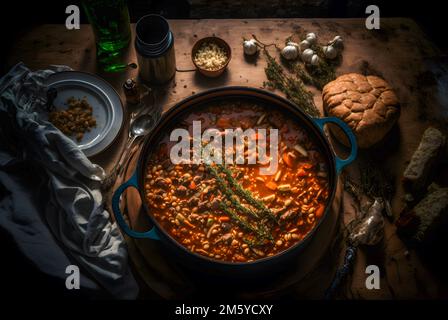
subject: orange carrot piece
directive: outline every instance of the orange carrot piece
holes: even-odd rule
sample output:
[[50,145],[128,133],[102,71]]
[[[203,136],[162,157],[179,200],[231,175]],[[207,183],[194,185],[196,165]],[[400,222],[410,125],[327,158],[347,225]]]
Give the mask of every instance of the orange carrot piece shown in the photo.
[[230,221],[230,218],[227,216],[221,216],[217,219],[221,222],[226,222]]
[[287,154],[289,153],[284,153],[282,157],[283,159],[283,160],[288,167],[292,168],[294,166],[294,162],[292,158]]
[[268,182],[265,185],[267,188],[273,191],[275,191],[277,188],[277,183],[276,183],[272,181]]
[[184,223],[190,227],[190,228],[194,228],[195,226],[192,224],[186,219],[182,221]]
[[192,180],[189,185],[189,189],[193,190],[196,189],[197,186],[195,182]]
[[312,168],[313,168],[314,165],[310,163],[305,163],[301,166],[305,169],[308,170]]
[[219,118],[216,123],[217,126],[221,128],[231,128],[231,123],[229,118]]
[[318,208],[317,209],[315,214],[317,218],[319,218],[323,215],[325,207],[323,206],[325,205],[320,204]]

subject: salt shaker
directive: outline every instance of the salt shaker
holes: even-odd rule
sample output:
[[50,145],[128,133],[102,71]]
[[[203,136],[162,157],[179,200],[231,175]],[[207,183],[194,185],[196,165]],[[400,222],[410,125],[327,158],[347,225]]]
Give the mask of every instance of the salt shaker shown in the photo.
[[126,97],[126,101],[127,103],[135,105],[140,103],[140,91],[139,87],[137,83],[134,79],[130,78],[131,79],[127,79],[123,85],[124,92]]

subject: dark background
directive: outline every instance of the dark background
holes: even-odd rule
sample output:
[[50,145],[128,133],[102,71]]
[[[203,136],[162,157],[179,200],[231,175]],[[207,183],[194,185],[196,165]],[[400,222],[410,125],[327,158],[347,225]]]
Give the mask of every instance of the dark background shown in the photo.
[[[365,8],[370,4],[375,4],[379,6],[382,17],[409,17],[415,20],[422,28],[431,40],[445,52],[448,51],[446,37],[443,33],[447,28],[443,1],[431,0],[413,2],[402,0],[389,1],[343,0],[274,0],[270,1],[250,0],[239,1],[223,0],[208,1],[204,0],[174,0],[162,1],[140,0],[129,0],[128,4],[132,23],[140,17],[149,13],[161,13],[166,17],[172,19],[205,18],[229,18],[316,17],[366,17]],[[0,11],[0,34],[2,46],[0,53],[0,76],[6,72],[4,62],[15,39],[35,26],[44,23],[64,24],[66,19],[65,8],[70,4],[81,5],[79,0],[63,0],[55,1],[43,0],[30,2],[26,1],[14,0],[2,3]],[[70,292],[64,289],[59,280],[49,278],[37,272],[33,266],[28,265],[19,254],[13,241],[0,230],[0,241],[3,251],[3,257],[9,257],[0,262],[0,273],[3,278],[1,282],[2,290],[8,292],[9,297],[50,297],[54,298],[90,296],[88,292]],[[82,10],[81,23],[87,23],[86,18]]]
[[[365,0],[273,0],[269,1],[251,0],[144,0],[127,0],[132,22],[136,21],[139,17],[149,13],[162,13],[166,18],[177,19],[200,18],[256,18],[287,17],[366,17],[365,8],[370,4],[379,5],[381,17],[411,17],[419,24],[431,40],[439,46],[443,51],[448,51],[448,45],[442,32],[447,29],[443,1],[437,0],[416,1],[396,0],[369,1]],[[28,1],[15,0],[2,3],[2,7],[0,11],[0,32],[2,47],[0,54],[0,74],[6,73],[3,63],[15,38],[35,25],[46,23],[65,23],[66,18],[65,9],[69,4],[81,5],[81,0],[60,0],[56,1],[44,0],[28,2]],[[81,11],[81,23],[87,23],[86,18],[83,11]]]

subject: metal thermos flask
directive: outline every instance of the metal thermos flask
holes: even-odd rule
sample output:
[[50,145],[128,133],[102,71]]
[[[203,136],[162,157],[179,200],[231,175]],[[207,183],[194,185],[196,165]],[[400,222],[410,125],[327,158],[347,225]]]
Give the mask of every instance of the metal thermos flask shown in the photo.
[[174,38],[167,20],[161,16],[156,14],[150,14],[140,18],[136,24],[136,33],[135,46],[139,68],[139,75],[142,80],[150,84],[159,85],[164,84],[171,80],[175,74],[176,70],[176,66],[174,44]]

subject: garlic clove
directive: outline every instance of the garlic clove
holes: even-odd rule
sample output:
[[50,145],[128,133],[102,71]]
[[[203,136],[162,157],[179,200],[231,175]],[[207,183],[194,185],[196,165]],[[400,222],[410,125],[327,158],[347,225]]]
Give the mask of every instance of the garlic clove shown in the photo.
[[335,59],[338,55],[339,51],[332,46],[333,45],[327,45],[329,46],[324,46],[322,49],[324,54],[327,59]]
[[296,48],[300,48],[300,45],[294,42],[289,42],[285,45],[290,46],[295,46]]
[[311,58],[310,63],[311,65],[316,66],[319,64],[320,60],[317,54],[314,54]]
[[300,42],[299,47],[300,51],[302,52],[307,49],[309,49],[311,45],[307,40],[304,40]]
[[334,37],[333,41],[337,41],[342,40],[342,37],[338,35]]
[[243,43],[243,50],[246,55],[253,55],[258,52],[258,48],[257,43],[255,39],[251,39],[249,40],[245,40]]
[[315,54],[313,50],[311,49],[305,49],[302,53],[301,58],[302,56],[302,60],[306,63],[311,63],[311,59],[314,54]]
[[306,41],[307,41],[311,44],[309,45],[313,45],[317,43],[317,37],[315,33],[308,33],[306,36]]
[[299,53],[297,47],[293,45],[288,45],[284,47],[281,52],[282,57],[286,59],[287,60],[293,60],[297,58]]
[[340,51],[342,50],[344,45],[343,44],[343,40],[341,36],[335,36],[333,40],[329,42],[329,45],[333,46],[336,50]]

